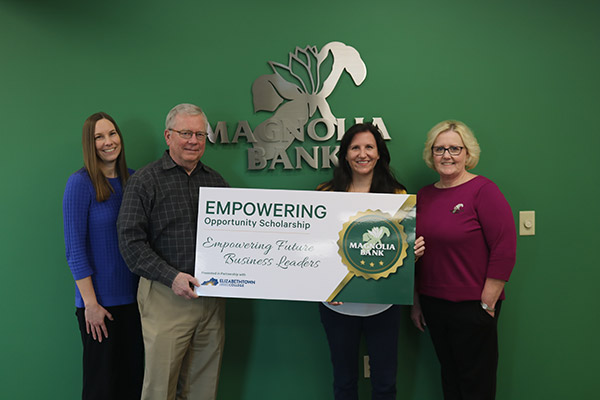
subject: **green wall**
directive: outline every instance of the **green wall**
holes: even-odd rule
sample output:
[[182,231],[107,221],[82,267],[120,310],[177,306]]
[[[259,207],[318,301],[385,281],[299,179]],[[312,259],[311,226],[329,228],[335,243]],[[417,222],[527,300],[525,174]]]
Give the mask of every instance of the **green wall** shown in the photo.
[[[514,210],[536,210],[537,235],[518,238],[518,261],[510,283],[500,323],[499,399],[597,399],[599,347],[596,338],[600,323],[595,293],[600,276],[596,257],[598,214],[594,205],[600,195],[595,179],[599,166],[597,120],[600,96],[599,9],[598,1],[516,0],[493,2],[471,0],[307,1],[298,2],[223,0],[214,2],[158,1],[0,0],[0,123],[3,141],[0,243],[2,247],[0,397],[10,399],[76,399],[79,395],[81,346],[73,308],[73,282],[64,257],[61,203],[66,178],[82,165],[80,134],[84,118],[100,109],[114,115],[124,133],[129,164],[136,169],[158,157],[165,147],[162,135],[165,114],[175,103],[192,102],[204,107],[211,121],[227,121],[231,131],[239,120],[248,120],[253,128],[270,114],[254,114],[250,86],[259,75],[270,73],[266,61],[287,62],[287,54],[297,46],[323,45],[335,39],[356,47],[368,67],[367,79],[357,88],[346,75],[328,100],[337,117],[383,117],[392,139],[389,143],[397,176],[414,192],[437,177],[420,159],[425,133],[437,122],[448,117],[464,120],[475,130],[483,150],[481,161],[475,172],[492,178],[502,189]],[[331,399],[329,352],[314,303],[232,300],[228,304],[226,344],[219,399]],[[209,147],[203,161],[221,171],[234,187],[311,189],[330,175],[330,171],[245,171],[247,144],[242,140],[236,145]],[[437,363],[428,337],[413,329],[406,315],[401,327],[399,390],[403,399],[425,400],[441,398]],[[361,380],[361,392],[368,394],[368,380]]]

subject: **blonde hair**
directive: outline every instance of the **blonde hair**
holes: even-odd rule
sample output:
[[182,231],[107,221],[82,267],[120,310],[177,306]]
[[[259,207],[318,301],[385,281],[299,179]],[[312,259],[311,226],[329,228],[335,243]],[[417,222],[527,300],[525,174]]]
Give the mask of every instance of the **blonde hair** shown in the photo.
[[439,135],[449,131],[453,131],[459,135],[464,145],[467,152],[465,167],[468,170],[474,168],[478,163],[480,156],[480,147],[473,133],[469,127],[461,121],[451,120],[446,120],[437,124],[428,132],[423,153],[423,158],[428,167],[435,170],[433,160],[432,147]]

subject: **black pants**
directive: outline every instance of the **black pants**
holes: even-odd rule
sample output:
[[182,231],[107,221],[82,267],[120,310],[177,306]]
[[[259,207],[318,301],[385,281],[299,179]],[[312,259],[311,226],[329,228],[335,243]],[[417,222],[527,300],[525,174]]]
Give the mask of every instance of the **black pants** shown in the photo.
[[126,305],[105,307],[112,315],[115,321],[105,320],[109,337],[103,339],[101,344],[90,335],[86,333],[85,312],[84,308],[76,308],[76,314],[80,329],[83,346],[83,383],[82,400],[134,400],[140,398],[143,379],[144,363],[144,351],[140,320],[137,303]]
[[323,305],[319,304],[321,319],[327,335],[330,349],[334,375],[334,399],[339,400],[358,400],[358,356],[361,334],[365,335],[369,357],[371,378],[372,400],[395,400],[396,392],[397,352],[400,308],[396,305],[379,314],[367,317],[348,316],[331,310]]
[[498,350],[497,322],[501,306],[501,301],[497,302],[494,318],[481,308],[480,301],[453,302],[422,295],[420,297],[422,310],[441,366],[442,383],[445,400],[495,400]]

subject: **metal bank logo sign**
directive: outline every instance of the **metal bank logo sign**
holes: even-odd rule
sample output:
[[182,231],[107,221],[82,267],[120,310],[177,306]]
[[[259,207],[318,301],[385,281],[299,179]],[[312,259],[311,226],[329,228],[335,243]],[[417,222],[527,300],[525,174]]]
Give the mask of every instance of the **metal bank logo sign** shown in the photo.
[[[252,129],[247,121],[238,121],[235,132],[231,138],[225,121],[219,121],[209,136],[210,142],[223,144],[236,143],[242,138],[251,146],[247,150],[247,170],[275,169],[279,164],[284,170],[301,169],[306,165],[314,169],[331,168],[337,166],[339,145],[324,144],[334,138],[339,142],[345,132],[346,118],[339,118],[335,116],[327,99],[332,93],[343,73],[347,73],[357,87],[364,82],[367,72],[366,66],[357,50],[341,42],[329,42],[318,51],[317,46],[296,47],[295,51],[289,54],[287,65],[271,61],[267,62],[274,73],[257,77],[252,86],[254,112],[266,111],[274,114]],[[383,138],[389,141],[390,137],[381,117],[373,117],[372,122],[382,130]],[[354,117],[352,123],[363,122],[364,117]],[[313,142],[312,146],[304,147],[302,143],[310,143],[309,139]]]

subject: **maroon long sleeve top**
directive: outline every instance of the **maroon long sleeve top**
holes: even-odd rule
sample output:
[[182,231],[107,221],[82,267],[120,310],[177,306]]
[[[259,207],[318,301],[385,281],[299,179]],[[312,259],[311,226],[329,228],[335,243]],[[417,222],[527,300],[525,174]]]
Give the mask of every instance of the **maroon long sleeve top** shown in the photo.
[[[418,192],[417,219],[417,236],[424,236],[426,244],[426,251],[417,264],[417,290],[421,294],[452,301],[480,300],[486,277],[508,281],[515,263],[516,247],[516,233],[514,221],[510,206],[496,185],[486,177],[478,176],[471,180],[455,187],[442,189],[437,188],[433,185],[426,186]],[[504,298],[504,292],[500,298]]]

